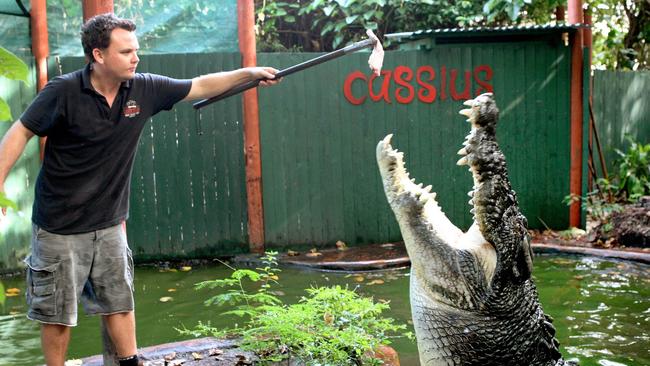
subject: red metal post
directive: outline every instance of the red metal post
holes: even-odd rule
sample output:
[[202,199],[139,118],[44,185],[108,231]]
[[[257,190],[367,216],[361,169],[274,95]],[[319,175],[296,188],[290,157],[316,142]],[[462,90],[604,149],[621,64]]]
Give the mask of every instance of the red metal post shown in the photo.
[[[570,138],[571,146],[570,169],[570,194],[582,197],[582,154],[583,146],[582,142],[583,136],[583,38],[582,29],[578,29],[572,36],[571,45],[571,74],[570,101],[571,105],[570,110]],[[568,5],[568,16],[570,24],[574,24],[583,23],[582,0],[569,0]],[[581,223],[581,201],[576,201],[570,205],[569,214],[569,225],[575,227],[579,227]]]
[[[244,133],[245,162],[248,221],[249,246],[252,253],[264,253],[264,226],[262,192],[262,184],[260,144],[259,111],[257,89],[251,89],[243,93],[243,111]],[[242,67],[256,66],[256,45],[254,29],[255,19],[254,0],[237,0],[239,48],[242,55]]]
[[[41,91],[48,81],[47,64],[47,58],[49,55],[49,47],[47,25],[47,21],[46,0],[31,0],[31,6],[30,15],[32,38],[32,52],[34,56],[37,75],[37,91]],[[44,137],[39,139],[39,149],[41,161],[44,155],[44,149],[46,138]]]
[[84,22],[90,18],[96,15],[114,12],[114,4],[113,0],[82,0],[83,14],[83,18]]
[[[588,48],[588,59],[586,64],[589,70],[589,88],[588,90],[589,108],[591,108],[592,102],[593,78],[591,76],[591,67],[593,42],[591,29],[592,21],[591,11],[587,8],[584,13],[584,23],[589,27],[584,29],[584,47]],[[592,123],[589,123],[588,140],[588,145],[590,154],[588,158],[590,166],[595,170],[595,166],[593,156],[593,130]],[[593,181],[592,174],[590,173],[586,176],[588,177],[587,188],[589,192],[593,190]]]

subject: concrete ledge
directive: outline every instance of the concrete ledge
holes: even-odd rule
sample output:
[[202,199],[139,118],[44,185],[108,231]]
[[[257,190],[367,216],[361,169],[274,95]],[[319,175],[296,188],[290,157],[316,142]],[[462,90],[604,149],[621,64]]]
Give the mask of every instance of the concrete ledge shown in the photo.
[[[403,241],[398,243],[376,244],[359,247],[352,247],[345,250],[329,249],[320,251],[317,255],[310,253],[299,253],[292,255],[283,252],[278,255],[278,262],[284,265],[320,270],[345,271],[361,271],[384,270],[411,266]],[[650,264],[650,252],[637,249],[628,248],[615,250],[609,249],[603,249],[543,243],[531,243],[535,253],[557,253],[587,255],[607,258],[633,261]],[[261,261],[258,255],[249,254],[233,257],[233,263],[259,265]]]
[[596,256],[608,258],[627,260],[650,264],[650,252],[633,249],[621,249],[617,250],[582,247],[540,243],[533,243],[532,245],[534,252],[545,253],[557,253],[576,254]]

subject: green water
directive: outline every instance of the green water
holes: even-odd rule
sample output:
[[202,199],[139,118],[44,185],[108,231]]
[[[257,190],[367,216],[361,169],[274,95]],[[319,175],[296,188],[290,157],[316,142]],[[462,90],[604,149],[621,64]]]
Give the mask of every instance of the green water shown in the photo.
[[[534,275],[545,311],[554,317],[562,352],[565,358],[577,360],[584,366],[650,365],[650,266],[630,262],[614,262],[591,257],[545,256],[536,256]],[[188,272],[160,272],[155,268],[141,267],[136,269],[136,310],[138,343],[140,347],[182,340],[174,328],[184,326],[191,327],[201,320],[210,320],[213,325],[232,325],[237,319],[220,316],[215,310],[202,304],[210,292],[193,290],[193,284],[200,281],[228,276],[231,272],[222,266],[195,268]],[[407,322],[410,318],[410,307],[408,301],[408,270],[361,274],[364,282],[358,282],[357,274],[309,271],[286,268],[280,273],[281,292],[288,301],[296,301],[309,286],[342,284],[378,299],[390,300],[391,312],[385,315]],[[24,278],[3,278],[5,288],[17,287],[22,290],[20,296],[8,297],[0,311],[0,365],[36,365],[44,362],[40,352],[38,325],[25,318]],[[80,315],[79,326],[73,329],[68,358],[80,358],[102,352],[98,318]],[[393,345],[398,350],[402,366],[414,366],[418,364],[416,344],[404,340],[397,340]],[[171,296],[174,300],[160,303],[159,298]]]

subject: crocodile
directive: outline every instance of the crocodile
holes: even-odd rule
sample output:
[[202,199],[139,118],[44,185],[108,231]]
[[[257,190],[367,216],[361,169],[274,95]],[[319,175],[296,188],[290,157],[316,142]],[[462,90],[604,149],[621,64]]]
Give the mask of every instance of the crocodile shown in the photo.
[[496,128],[499,112],[492,93],[485,93],[463,103],[470,108],[459,111],[471,123],[471,130],[458,154],[462,156],[456,164],[468,166],[474,182],[473,188],[469,193],[473,223],[465,233],[454,225],[441,210],[431,186],[424,187],[410,178],[404,163],[404,154],[391,146],[391,134],[377,144],[376,155],[386,197],[396,217],[411,262],[410,291],[411,309],[421,365],[426,366],[451,365],[519,365],[546,366],[577,365],[562,358],[551,317],[544,313],[532,278],[533,256],[526,220],[518,206],[517,197],[510,184],[505,158],[496,140]]

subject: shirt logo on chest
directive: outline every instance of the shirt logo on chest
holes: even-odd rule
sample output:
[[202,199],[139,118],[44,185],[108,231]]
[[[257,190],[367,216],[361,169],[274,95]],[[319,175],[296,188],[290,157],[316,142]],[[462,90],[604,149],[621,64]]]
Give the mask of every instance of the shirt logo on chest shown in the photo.
[[137,103],[137,102],[133,100],[128,100],[130,101],[127,101],[126,105],[123,110],[124,114],[124,116],[128,118],[132,118],[136,116],[140,113],[140,107]]

